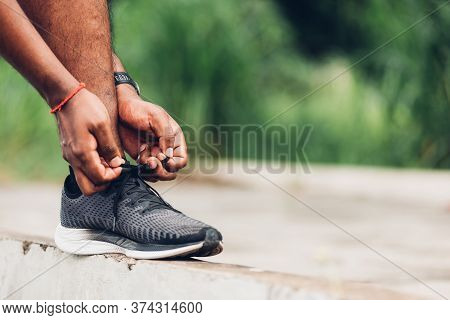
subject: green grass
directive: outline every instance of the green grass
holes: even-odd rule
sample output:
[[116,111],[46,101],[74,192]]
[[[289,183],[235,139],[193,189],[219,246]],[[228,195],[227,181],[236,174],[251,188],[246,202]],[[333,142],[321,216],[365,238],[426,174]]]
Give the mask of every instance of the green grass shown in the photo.
[[[343,70],[356,59],[354,55],[336,52],[317,58],[301,54],[295,41],[295,32],[283,17],[273,1],[211,1],[203,0],[185,1],[179,0],[157,1],[135,0],[114,3],[115,48],[129,71],[140,84],[144,96],[168,109],[181,124],[186,123],[198,128],[203,124],[262,124]],[[315,128],[305,151],[312,162],[397,166],[433,167],[448,143],[448,83],[447,64],[435,66],[435,72],[427,75],[422,58],[431,52],[433,44],[444,59],[448,56],[448,45],[439,45],[442,38],[436,38],[436,26],[432,25],[410,34],[393,46],[379,52],[364,65],[344,74],[331,84],[318,91],[272,122],[283,126],[312,124]],[[40,179],[60,179],[68,169],[61,158],[55,122],[41,98],[5,61],[0,60],[0,174],[3,178]],[[419,13],[411,9],[398,14],[402,9],[380,1],[372,4],[370,18],[362,16],[367,24],[373,23],[368,43],[380,43]],[[440,19],[448,24],[448,10]],[[246,156],[236,150],[232,157]],[[431,80],[440,69],[441,76]],[[382,31],[374,28],[386,24]],[[431,89],[426,86],[427,80],[432,85]],[[428,56],[431,63],[436,57]],[[440,166],[449,167],[445,161]]]
[[55,179],[61,177],[67,167],[60,155],[59,142],[54,117],[49,114],[47,105],[30,85],[25,81],[4,61],[0,59],[0,94],[2,98],[0,102],[0,173],[4,179],[11,178]]

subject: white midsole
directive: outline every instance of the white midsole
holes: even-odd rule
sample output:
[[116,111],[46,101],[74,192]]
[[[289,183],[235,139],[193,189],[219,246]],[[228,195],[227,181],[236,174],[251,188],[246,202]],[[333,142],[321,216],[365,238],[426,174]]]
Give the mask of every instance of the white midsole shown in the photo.
[[196,251],[203,246],[203,242],[196,243],[191,245],[179,248],[157,251],[140,251],[127,249],[111,243],[95,240],[95,233],[89,229],[78,229],[66,228],[60,225],[58,225],[55,232],[55,243],[59,249],[65,252],[78,255],[89,255],[113,253],[118,253],[123,254],[131,258],[140,259],[162,259],[181,255]]

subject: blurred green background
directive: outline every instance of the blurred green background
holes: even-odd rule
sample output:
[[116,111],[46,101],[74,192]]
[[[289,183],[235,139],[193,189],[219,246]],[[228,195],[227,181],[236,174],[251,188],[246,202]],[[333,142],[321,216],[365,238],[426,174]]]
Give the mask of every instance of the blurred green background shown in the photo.
[[[344,70],[354,62],[400,33],[443,3],[447,5],[415,27],[402,35],[329,85],[318,91],[272,122],[283,126],[311,124],[315,127],[305,151],[311,162],[406,167],[450,168],[450,105],[449,101],[450,61],[450,6],[447,1],[421,0],[276,1],[151,0],[117,1],[113,3],[113,28],[115,49],[133,77],[140,83],[144,96],[165,107],[179,119],[195,127],[205,124],[263,124],[269,119]],[[39,95],[5,61],[0,60],[0,179],[58,179],[66,173],[66,164],[61,158],[55,123]],[[243,156],[236,152],[232,157]]]

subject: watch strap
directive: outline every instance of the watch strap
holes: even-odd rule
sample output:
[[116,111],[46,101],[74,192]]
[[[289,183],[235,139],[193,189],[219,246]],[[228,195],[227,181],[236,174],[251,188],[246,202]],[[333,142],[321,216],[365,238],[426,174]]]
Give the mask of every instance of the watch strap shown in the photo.
[[135,81],[131,78],[127,72],[114,72],[115,85],[117,86],[121,84],[129,84],[133,86],[138,94],[139,96],[140,94],[140,89],[136,81]]

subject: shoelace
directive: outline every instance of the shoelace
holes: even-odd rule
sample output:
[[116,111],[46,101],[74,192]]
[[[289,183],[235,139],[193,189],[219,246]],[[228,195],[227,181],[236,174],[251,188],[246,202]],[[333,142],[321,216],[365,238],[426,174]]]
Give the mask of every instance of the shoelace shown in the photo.
[[[180,212],[172,207],[169,203],[167,203],[155,189],[148,185],[142,177],[141,178],[140,172],[149,172],[150,169],[145,165],[138,165],[136,166],[132,165],[126,164],[122,166],[122,172],[120,178],[115,182],[116,186],[115,189],[115,193],[113,205],[113,223],[112,230],[114,233],[118,214],[118,208],[120,200],[123,198],[125,188],[130,179],[135,179],[135,186],[131,187],[128,192],[132,191],[134,194],[138,194],[140,195],[133,200],[136,202],[145,197],[149,194],[152,194],[157,197],[159,201],[146,200],[151,203],[156,203],[160,205],[166,206],[175,211]],[[142,182],[146,188],[142,188],[140,184]]]

